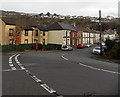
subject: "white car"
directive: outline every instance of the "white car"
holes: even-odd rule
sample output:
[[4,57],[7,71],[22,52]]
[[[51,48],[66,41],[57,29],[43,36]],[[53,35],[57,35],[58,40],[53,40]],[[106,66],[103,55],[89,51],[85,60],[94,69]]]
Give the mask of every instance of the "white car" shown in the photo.
[[[100,47],[97,47],[93,48],[93,49],[92,53],[95,54],[100,54],[101,53],[101,48]],[[103,52],[105,50],[103,49],[102,49]]]
[[67,45],[63,45],[61,48],[62,51],[72,51],[74,49],[72,47]]
[[91,44],[85,44],[85,47],[91,47]]

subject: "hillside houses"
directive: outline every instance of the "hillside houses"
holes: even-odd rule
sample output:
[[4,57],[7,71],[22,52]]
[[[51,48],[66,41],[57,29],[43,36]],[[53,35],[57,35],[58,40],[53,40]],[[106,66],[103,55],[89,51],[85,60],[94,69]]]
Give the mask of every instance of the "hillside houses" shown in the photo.
[[[75,47],[79,44],[86,44],[88,43],[93,44],[99,41],[99,31],[95,31],[88,28],[76,28],[68,24],[66,24],[62,22],[58,22],[54,23],[50,26],[46,28],[42,27],[38,25],[30,24],[28,24],[24,27],[23,27],[16,25],[16,22],[12,22],[0,19],[0,26],[1,24],[0,33],[0,37],[3,37],[1,38],[0,39],[0,45],[13,45],[30,44],[34,44],[49,45],[49,44],[56,45],[70,45],[74,47]],[[108,37],[104,32],[104,35],[103,40],[104,40]],[[108,33],[106,34],[108,35]],[[115,36],[115,33],[114,34]]]

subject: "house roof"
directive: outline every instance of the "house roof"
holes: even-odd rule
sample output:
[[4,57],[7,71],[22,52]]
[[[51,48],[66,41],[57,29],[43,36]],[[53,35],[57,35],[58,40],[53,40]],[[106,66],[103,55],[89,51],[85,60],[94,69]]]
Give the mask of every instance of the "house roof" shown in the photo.
[[68,24],[66,24],[61,22],[57,22],[53,24],[46,29],[49,30],[69,30],[76,31],[78,30],[74,27]]
[[[25,23],[23,20],[19,21],[19,22],[18,24],[15,18],[1,18],[5,23],[7,25],[18,25],[23,27],[25,31],[26,30],[33,30],[32,26],[33,27],[36,27],[41,30],[42,30],[46,29],[40,25],[36,25],[38,24],[34,22],[29,22],[25,21]],[[23,22],[24,22],[24,23],[23,24]]]
[[98,33],[98,31],[92,29],[81,27],[77,27],[78,31],[82,31],[88,33]]
[[37,28],[42,31],[46,30],[45,29],[43,26],[37,25],[33,25],[30,27],[33,27]]
[[6,25],[16,25],[16,21],[14,19],[2,18],[1,18],[4,22]]

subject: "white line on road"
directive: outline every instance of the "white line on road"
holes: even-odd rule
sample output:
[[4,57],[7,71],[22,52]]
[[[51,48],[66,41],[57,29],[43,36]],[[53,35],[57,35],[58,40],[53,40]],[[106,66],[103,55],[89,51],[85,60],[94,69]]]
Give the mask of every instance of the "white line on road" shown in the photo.
[[22,70],[23,70],[27,69],[19,62],[18,57],[19,56],[21,55],[19,54],[15,56],[15,61]]
[[69,60],[63,56],[60,57],[64,58],[62,59]]
[[82,63],[79,63],[80,65],[85,67],[90,68],[95,70],[102,71],[115,74],[120,74],[119,72],[116,72],[108,70],[98,68],[86,65]]
[[18,70],[14,67],[11,67],[12,70]]
[[[5,72],[14,71],[16,70],[8,69],[6,69],[1,71]],[[21,69],[17,69],[17,71],[23,71]]]
[[42,87],[48,91],[49,93],[53,93],[57,92],[45,84],[41,84],[41,88]]
[[13,64],[12,59],[15,55],[16,57],[16,54],[15,54],[11,56],[10,55],[9,62],[9,66],[10,66],[12,70],[16,70],[16,69]]

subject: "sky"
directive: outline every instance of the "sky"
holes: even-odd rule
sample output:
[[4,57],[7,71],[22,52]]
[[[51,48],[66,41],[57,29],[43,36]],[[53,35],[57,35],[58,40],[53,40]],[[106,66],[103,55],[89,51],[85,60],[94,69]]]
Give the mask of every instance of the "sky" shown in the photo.
[[120,0],[1,0],[0,3],[0,8],[1,10],[12,11],[22,12],[31,13],[36,13],[40,14],[41,13],[45,13],[50,12],[52,14],[57,13],[55,14],[68,15],[75,16],[73,15],[82,16],[90,16],[95,17],[93,16],[98,17],[99,15],[99,10],[103,11],[102,12],[102,17],[111,16],[118,17],[118,3]]

